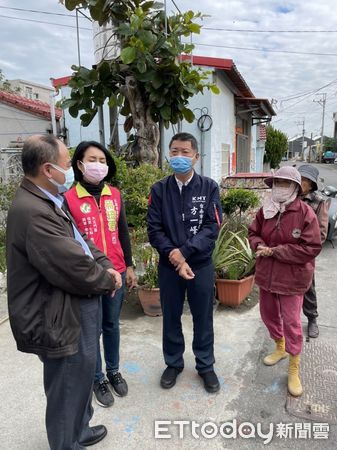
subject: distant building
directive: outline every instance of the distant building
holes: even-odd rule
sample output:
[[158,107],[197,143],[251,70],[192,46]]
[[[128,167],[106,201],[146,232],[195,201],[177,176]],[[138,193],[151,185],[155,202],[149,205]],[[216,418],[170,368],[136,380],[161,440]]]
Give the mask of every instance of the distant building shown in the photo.
[[31,100],[39,100],[43,102],[49,103],[50,99],[50,95],[54,93],[53,88],[39,84],[33,82],[20,79],[15,79],[13,80],[8,80],[9,83],[12,90],[15,91],[19,95]]
[[289,159],[303,155],[303,152],[309,147],[310,147],[315,144],[314,140],[308,137],[304,136],[304,140],[302,135],[298,135],[288,140],[288,159]]
[[[28,99],[23,96],[3,91],[0,90],[0,148],[7,148],[11,142],[19,142],[23,141],[29,136],[36,134],[47,134],[52,133],[52,124],[51,111],[49,103],[36,100]],[[62,114],[62,110],[56,107],[55,112],[55,116],[58,135],[60,132],[60,121]]]

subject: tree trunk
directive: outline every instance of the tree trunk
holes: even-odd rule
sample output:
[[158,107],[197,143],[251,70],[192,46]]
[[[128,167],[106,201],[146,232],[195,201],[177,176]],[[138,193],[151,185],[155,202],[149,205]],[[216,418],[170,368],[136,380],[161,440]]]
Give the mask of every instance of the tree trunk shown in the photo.
[[117,153],[119,152],[120,145],[119,140],[118,117],[118,110],[116,105],[114,106],[109,108],[110,133],[110,144]]
[[133,76],[127,76],[125,82],[125,86],[121,87],[121,91],[125,96],[129,103],[131,112],[133,119],[133,126],[136,130],[137,144],[135,155],[137,162],[142,163],[148,163],[157,166],[158,164],[158,147],[160,135],[158,124],[154,122],[151,116],[150,109],[145,107],[143,100],[137,81]]

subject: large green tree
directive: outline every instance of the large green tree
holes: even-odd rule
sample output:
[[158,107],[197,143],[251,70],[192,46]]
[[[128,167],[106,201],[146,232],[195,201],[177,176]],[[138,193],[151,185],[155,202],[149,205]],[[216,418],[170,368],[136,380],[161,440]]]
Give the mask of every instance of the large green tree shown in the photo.
[[124,128],[127,133],[133,128],[136,132],[137,146],[136,158],[140,163],[145,162],[156,165],[158,161],[159,123],[162,122],[167,127],[184,119],[191,123],[194,119],[194,114],[188,107],[189,98],[207,88],[218,93],[217,87],[207,82],[208,74],[194,68],[188,60],[180,58],[182,54],[190,54],[194,46],[181,42],[193,33],[199,33],[201,26],[194,21],[202,18],[201,14],[190,11],[166,17],[162,4],[153,1],[131,0],[63,0],[67,9],[73,10],[77,7],[87,8],[93,20],[98,21],[100,25],[112,23],[116,31],[120,47],[120,54],[110,61],[102,60],[98,65],[91,68],[72,66],[74,73],[69,85],[72,89],[70,98],[64,102],[64,107],[69,108],[69,112],[74,118],[83,110],[80,117],[83,125],[88,125],[96,114],[98,108],[108,99],[110,106],[117,105],[120,109],[120,113],[126,117]]
[[325,136],[324,139],[324,150],[330,150],[334,152],[337,152],[337,139]]
[[265,152],[264,161],[270,163],[270,167],[274,168],[278,167],[281,161],[283,156],[287,153],[288,143],[287,135],[271,126],[267,126],[267,136],[265,148]]

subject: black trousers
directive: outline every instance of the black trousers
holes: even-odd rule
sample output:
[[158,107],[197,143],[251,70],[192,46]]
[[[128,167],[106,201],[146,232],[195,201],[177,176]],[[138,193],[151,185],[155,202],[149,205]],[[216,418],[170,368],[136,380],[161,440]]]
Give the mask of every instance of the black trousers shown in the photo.
[[85,435],[93,412],[91,403],[97,351],[97,344],[99,333],[99,297],[81,300],[81,333],[78,352],[74,355],[57,359],[43,358],[44,370],[44,387],[47,400],[46,417],[46,424],[48,439],[51,450],[81,450],[85,448],[78,444],[81,435]]
[[313,278],[312,283],[309,289],[304,295],[303,308],[303,312],[306,317],[310,320],[310,319],[314,319],[318,317],[317,306],[317,298],[315,286],[315,279],[313,275]]
[[159,278],[161,302],[163,314],[163,349],[164,359],[167,366],[178,368],[184,368],[183,354],[185,349],[185,343],[182,328],[181,319],[186,292],[192,316],[194,333],[192,346],[196,361],[196,368],[199,373],[206,372],[213,369],[214,359],[214,353],[213,346],[214,342],[213,319],[214,268],[212,263],[204,267],[194,270],[195,278],[188,281],[181,278],[175,270],[163,265],[159,265]]

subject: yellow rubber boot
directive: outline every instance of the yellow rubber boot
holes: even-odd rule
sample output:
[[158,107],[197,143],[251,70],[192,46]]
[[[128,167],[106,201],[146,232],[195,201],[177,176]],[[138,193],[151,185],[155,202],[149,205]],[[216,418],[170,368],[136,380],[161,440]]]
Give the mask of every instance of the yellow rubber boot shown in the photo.
[[296,397],[301,396],[303,392],[303,390],[299,376],[300,354],[299,354],[295,356],[289,356],[289,360],[288,381],[288,390],[290,394]]
[[283,337],[279,339],[275,339],[276,347],[274,351],[263,359],[263,363],[268,366],[270,366],[274,365],[280,361],[288,356],[288,354],[285,350],[285,338]]

